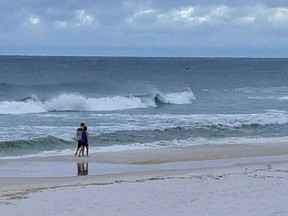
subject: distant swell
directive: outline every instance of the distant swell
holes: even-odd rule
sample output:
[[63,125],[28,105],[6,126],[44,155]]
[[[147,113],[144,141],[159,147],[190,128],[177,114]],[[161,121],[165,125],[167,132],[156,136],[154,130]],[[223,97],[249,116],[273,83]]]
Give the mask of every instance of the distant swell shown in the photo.
[[62,94],[55,97],[51,99],[46,101],[42,101],[35,96],[26,97],[17,101],[4,101],[0,102],[0,114],[15,114],[38,113],[57,111],[110,111],[119,110],[136,109],[152,107],[156,107],[162,104],[178,104],[178,105],[191,103],[195,98],[193,92],[189,89],[180,92],[170,93],[161,93],[159,92],[154,95],[149,94],[142,96],[118,96],[98,98],[88,98],[82,95],[73,93],[69,94]]
[[280,100],[288,100],[288,96],[283,96],[285,97],[281,97]]
[[12,84],[4,83],[0,83],[0,88],[3,87],[7,88],[8,87],[12,87],[13,85]]

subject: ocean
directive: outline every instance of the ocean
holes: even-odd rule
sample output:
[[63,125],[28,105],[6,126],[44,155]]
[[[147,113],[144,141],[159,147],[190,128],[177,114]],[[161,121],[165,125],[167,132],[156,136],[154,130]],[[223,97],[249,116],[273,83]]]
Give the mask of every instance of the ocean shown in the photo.
[[29,56],[0,56],[0,159],[31,157],[42,157],[54,155],[74,155],[76,147],[76,129],[82,121],[88,126],[90,152],[118,151],[135,149],[180,147],[209,144],[214,145],[224,144],[228,145],[247,144],[258,145],[262,143],[272,144],[287,141],[288,135],[288,59],[222,58],[148,58],[126,57],[61,57]]

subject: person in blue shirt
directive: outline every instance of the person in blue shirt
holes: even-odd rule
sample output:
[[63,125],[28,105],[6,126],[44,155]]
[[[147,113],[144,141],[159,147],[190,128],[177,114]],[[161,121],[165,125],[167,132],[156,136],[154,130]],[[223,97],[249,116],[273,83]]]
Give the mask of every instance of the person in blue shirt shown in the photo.
[[81,137],[81,148],[79,152],[78,157],[84,156],[84,148],[86,148],[86,155],[88,158],[89,154],[88,156],[89,149],[88,145],[89,135],[87,128],[87,126],[85,126],[84,125],[83,130]]

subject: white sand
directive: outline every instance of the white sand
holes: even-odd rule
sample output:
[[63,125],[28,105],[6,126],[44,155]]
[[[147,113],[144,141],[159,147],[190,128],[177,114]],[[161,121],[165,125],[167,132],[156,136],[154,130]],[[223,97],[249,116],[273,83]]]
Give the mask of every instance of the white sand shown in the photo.
[[151,179],[143,179],[135,173],[134,180],[126,180],[105,185],[98,185],[67,187],[55,189],[43,190],[40,192],[28,194],[26,199],[7,200],[0,205],[0,209],[1,215],[46,215],[61,216],[66,215],[77,216],[82,215],[89,216],[100,215],[104,216],[113,215],[156,215],[160,216],[175,215],[257,215],[288,215],[288,207],[287,203],[288,193],[288,162],[282,162],[271,165],[255,165],[235,167],[213,170],[202,170],[194,172],[186,171],[181,175],[171,175],[165,174],[167,177],[148,177]]
[[[110,172],[96,175],[61,177],[0,177],[0,209],[1,215],[48,215],[59,216],[68,215],[72,216],[107,215],[155,215],[160,216],[189,215],[288,215],[288,207],[287,203],[288,193],[288,155],[280,156],[268,156],[260,157],[256,154],[251,159],[251,154],[247,157],[241,156],[230,159],[196,161],[178,160],[187,162],[153,165],[154,169],[146,169],[147,165],[142,165],[131,171],[124,166],[123,170],[119,173]],[[149,154],[136,163],[150,163],[155,157]],[[54,160],[50,158],[47,163],[58,161],[63,164],[63,159]],[[9,165],[9,161],[1,161],[0,166]],[[199,158],[203,159],[207,154],[198,154]],[[227,156],[227,152],[221,153],[217,156]],[[92,155],[89,163],[95,162]],[[159,156],[166,153],[158,151]],[[38,159],[28,160],[33,163]],[[20,160],[22,164],[27,160]],[[209,164],[205,166],[201,166],[205,163]]]

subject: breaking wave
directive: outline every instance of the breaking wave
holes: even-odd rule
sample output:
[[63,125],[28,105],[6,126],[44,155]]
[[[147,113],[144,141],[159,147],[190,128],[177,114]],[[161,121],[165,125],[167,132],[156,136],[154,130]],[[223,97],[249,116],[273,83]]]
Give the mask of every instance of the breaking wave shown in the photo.
[[19,153],[24,154],[31,154],[36,153],[36,154],[43,151],[49,151],[57,149],[58,150],[65,149],[70,146],[71,146],[71,141],[64,140],[53,136],[44,136],[46,137],[41,137],[33,139],[17,140],[5,141],[1,141],[0,144],[0,151],[2,154],[15,155],[13,154],[18,155]]
[[[216,126],[212,125],[208,127],[197,127],[193,128],[189,127],[179,127],[167,128],[163,130],[153,129],[155,130],[144,130],[138,131],[128,130],[116,131],[109,133],[102,133],[98,135],[91,136],[89,143],[91,152],[117,151],[138,149],[151,148],[182,147],[187,146],[213,144],[253,144],[286,142],[288,136],[280,136],[264,137],[261,133],[257,133],[257,128],[260,128],[269,133],[271,126],[251,125],[248,126],[243,125],[236,131],[231,128],[226,128],[220,125]],[[0,159],[26,157],[41,157],[57,155],[73,155],[76,148],[76,140],[64,139],[54,136],[45,136],[43,137],[22,140],[0,141]],[[247,127],[250,127],[255,129],[253,133],[247,133]]]
[[178,105],[191,103],[195,98],[193,92],[189,89],[180,92],[170,93],[156,93],[151,95],[137,96],[134,95],[125,97],[126,96],[119,96],[96,98],[88,98],[82,95],[78,94],[70,93],[61,94],[56,97],[46,101],[42,101],[35,96],[27,97],[17,101],[4,101],[0,102],[0,114],[16,114],[39,113],[57,111],[113,111],[118,110],[137,109],[141,109],[151,107],[156,107],[162,104],[176,104]]
[[174,104],[178,105],[183,104],[190,104],[194,99],[195,101],[195,97],[193,93],[190,89],[186,89],[181,92],[173,93],[165,93],[167,94],[156,93],[155,97],[154,98],[156,104]]

